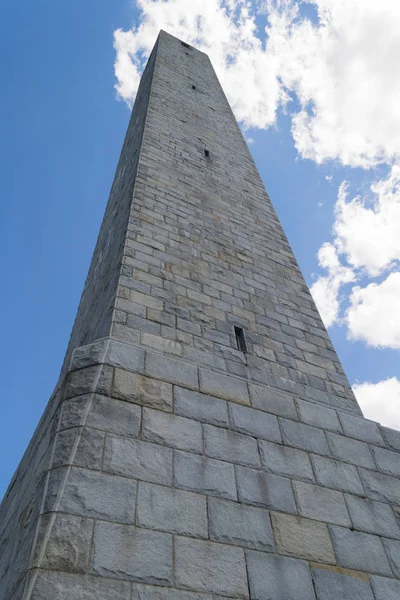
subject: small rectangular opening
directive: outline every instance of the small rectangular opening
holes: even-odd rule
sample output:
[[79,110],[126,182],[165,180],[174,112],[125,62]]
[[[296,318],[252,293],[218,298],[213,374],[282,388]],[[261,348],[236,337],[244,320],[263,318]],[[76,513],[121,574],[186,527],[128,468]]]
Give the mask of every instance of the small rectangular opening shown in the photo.
[[209,150],[205,149],[204,148],[204,153],[205,157],[209,158],[210,157],[210,153]]
[[238,350],[244,353],[247,353],[247,349],[245,337],[243,329],[240,327],[234,326],[234,328],[236,340]]
[[196,90],[196,87],[197,86],[193,85],[191,86],[193,90]]
[[182,41],[181,43],[182,47],[183,45],[184,47],[189,49],[190,47],[190,45]]

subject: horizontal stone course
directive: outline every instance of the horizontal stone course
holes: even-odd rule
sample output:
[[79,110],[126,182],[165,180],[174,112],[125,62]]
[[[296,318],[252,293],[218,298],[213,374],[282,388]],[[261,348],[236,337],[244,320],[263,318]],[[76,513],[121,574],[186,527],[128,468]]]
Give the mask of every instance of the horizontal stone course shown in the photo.
[[239,464],[250,466],[260,466],[260,459],[258,447],[256,439],[246,435],[210,425],[204,425],[204,446],[205,454],[211,457]]
[[229,413],[232,426],[236,430],[246,434],[275,442],[282,443],[277,417],[251,408],[230,403],[229,406]]
[[142,439],[150,442],[154,442],[179,449],[202,453],[203,449],[203,442],[201,425],[193,420],[148,408],[143,408],[143,415]]
[[235,474],[233,465],[225,462],[189,453],[178,451],[174,451],[174,482],[177,487],[227,499],[236,500],[237,496]]
[[199,370],[200,384],[200,390],[204,393],[212,395],[223,399],[232,401],[247,405],[250,404],[249,394],[247,384],[244,380],[225,375],[200,368]]
[[219,426],[228,426],[229,422],[227,402],[221,399],[175,386],[174,391],[174,409],[175,413],[189,418]]

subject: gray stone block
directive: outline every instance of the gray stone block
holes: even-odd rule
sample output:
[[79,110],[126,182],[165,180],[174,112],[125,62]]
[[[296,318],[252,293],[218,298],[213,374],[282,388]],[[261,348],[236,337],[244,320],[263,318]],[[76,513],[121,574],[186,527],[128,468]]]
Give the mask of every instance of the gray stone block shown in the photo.
[[289,479],[258,470],[241,467],[236,467],[239,501],[246,503],[290,513],[297,513],[290,481]]
[[31,600],[108,600],[130,600],[130,583],[105,578],[101,578],[85,575],[85,577],[75,574],[46,571],[39,571],[33,591],[31,596]]
[[106,395],[111,395],[113,370],[111,367],[104,365],[98,365],[74,371],[68,375],[65,398],[69,398],[89,393],[95,392]]
[[98,575],[162,585],[172,585],[172,535],[158,532],[141,529],[132,526],[101,522],[96,523],[93,540],[92,563],[93,571]]
[[172,481],[172,450],[158,445],[142,441],[127,438],[112,436],[108,436],[106,440],[103,464],[103,469],[107,472],[161,484],[171,485]]
[[93,532],[93,521],[82,517],[53,513],[49,513],[41,516],[37,540],[32,561],[32,566],[41,568],[68,572],[83,573],[87,572],[90,553],[90,549]]
[[252,550],[246,551],[250,591],[252,600],[315,600],[312,581],[308,565],[305,561],[263,553]]
[[339,433],[342,433],[342,429],[336,411],[328,408],[300,400],[296,401],[301,421],[312,426],[314,426]]
[[311,455],[312,461],[317,482],[323,486],[354,494],[364,495],[364,491],[357,469],[352,465],[317,455]]
[[400,505],[400,480],[381,473],[371,471],[362,469],[359,469],[360,478],[361,478],[366,495],[372,499],[380,501],[392,503]]
[[282,432],[283,443],[300,449],[325,455],[330,455],[330,451],[323,430],[301,423],[281,418],[279,419]]
[[255,408],[274,414],[278,416],[286,417],[297,420],[298,416],[293,398],[289,395],[274,389],[249,383],[249,389],[251,401],[251,405]]
[[72,464],[93,469],[100,469],[101,465],[105,435],[103,432],[94,429],[86,428],[74,428],[57,433],[52,463],[52,467],[57,467]]
[[384,575],[391,575],[391,570],[380,538],[376,536],[347,529],[342,527],[330,526],[331,535],[336,557],[339,565],[351,569]]
[[294,481],[293,486],[299,514],[305,517],[316,520],[350,527],[351,523],[343,495],[341,492],[302,482]]
[[142,527],[175,533],[188,536],[203,537],[208,537],[207,508],[206,497],[201,495],[162,486],[140,482],[138,491],[137,508],[137,524]]
[[248,590],[244,551],[238,548],[216,543],[177,537],[175,541],[175,570],[176,584],[180,587],[229,596],[244,598],[248,598]]
[[214,498],[209,498],[210,539],[234,545],[257,549],[270,552],[274,551],[275,545],[268,511],[261,508],[256,508]]
[[191,490],[210,495],[233,500],[237,500],[236,484],[233,464],[192,454],[178,451],[174,451],[174,478],[176,486],[185,489]]
[[157,409],[172,412],[172,385],[168,383],[160,381],[121,369],[115,369],[113,396],[123,400],[152,407]]
[[201,368],[199,369],[200,383],[200,390],[204,393],[243,404],[248,405],[250,404],[247,382],[232,376],[228,376]]
[[374,594],[375,600],[398,600],[400,597],[400,581],[386,578],[378,576],[371,576],[371,581],[372,587]]
[[249,466],[260,466],[260,460],[257,442],[255,438],[209,425],[204,425],[204,444],[205,454],[211,457],[235,463],[242,464]]
[[350,495],[345,495],[346,502],[354,528],[363,531],[370,533],[400,539],[400,530],[391,507],[387,504],[371,500]]
[[213,598],[211,595],[207,594],[192,592],[185,590],[179,590],[174,588],[158,587],[134,583],[132,586],[132,596],[131,600],[213,600],[217,600],[215,596]]
[[396,578],[400,579],[400,541],[396,540],[388,539],[383,539],[382,541],[394,575]]
[[202,453],[203,447],[202,431],[201,424],[189,419],[171,414],[166,412],[159,411],[148,408],[143,408],[143,415],[142,439],[164,445],[184,450]]
[[282,554],[313,561],[335,564],[336,561],[329,533],[328,526],[322,523],[293,515],[288,515],[281,513],[271,513],[271,518],[277,546],[277,551]]
[[257,410],[251,408],[230,403],[229,407],[229,411],[232,427],[238,431],[249,435],[254,436],[275,442],[281,443],[281,437],[277,417],[273,415]]
[[333,457],[339,460],[370,469],[376,469],[375,464],[369,448],[367,444],[362,442],[347,438],[347,437],[332,433],[327,432],[326,434]]
[[137,437],[139,432],[141,421],[141,408],[131,403],[101,396],[95,395],[87,418],[86,425],[100,430],[122,435]]
[[146,351],[145,374],[151,377],[163,380],[167,382],[179,385],[193,389],[198,389],[198,374],[196,366],[182,361],[161,355]]
[[78,347],[73,350],[70,368],[71,371],[99,364],[104,362],[105,357],[108,344],[108,340],[104,339],[88,345]]
[[[99,519],[130,523],[134,522],[137,482],[125,478],[80,468],[72,468],[68,475],[65,469],[51,472],[48,491],[47,504],[53,501],[60,490],[62,483],[64,483],[64,490],[60,500],[59,511]],[[48,506],[47,510],[51,510],[53,506]]]
[[385,445],[380,432],[378,424],[363,418],[359,418],[351,415],[339,412],[339,416],[343,429],[345,435],[360,440],[364,442],[383,446]]
[[396,477],[400,477],[400,453],[384,449],[375,447],[371,447],[371,450],[374,457],[379,470],[385,473]]
[[188,390],[175,386],[174,391],[174,410],[176,414],[215,425],[224,426],[228,426],[229,422],[227,405],[226,401],[204,394]]
[[262,464],[265,470],[279,475],[283,475],[306,481],[314,482],[314,476],[309,456],[306,452],[299,450],[260,440],[259,445]]
[[384,439],[388,447],[389,447],[394,450],[400,451],[400,431],[392,429],[385,427],[381,427],[381,432]]
[[110,340],[105,362],[110,365],[138,373],[144,373],[144,366],[145,354],[144,350],[138,347],[114,340]]
[[374,596],[367,577],[363,578],[358,574],[352,575],[318,568],[313,570],[313,578],[318,600],[374,600]]

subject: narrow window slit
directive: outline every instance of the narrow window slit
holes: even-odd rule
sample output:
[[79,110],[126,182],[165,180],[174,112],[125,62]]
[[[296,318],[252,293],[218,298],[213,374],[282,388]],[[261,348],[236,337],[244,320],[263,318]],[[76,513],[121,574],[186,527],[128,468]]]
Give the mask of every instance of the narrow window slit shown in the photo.
[[206,149],[204,149],[204,153],[205,157],[209,158],[210,156],[210,151]]
[[247,353],[247,349],[245,337],[243,329],[240,327],[234,326],[234,328],[236,340],[238,350],[239,350],[244,353]]
[[181,40],[181,45],[184,46],[184,47],[189,49],[190,47],[190,45],[182,41]]
[[197,86],[193,85],[191,86],[193,90],[196,90],[196,87]]

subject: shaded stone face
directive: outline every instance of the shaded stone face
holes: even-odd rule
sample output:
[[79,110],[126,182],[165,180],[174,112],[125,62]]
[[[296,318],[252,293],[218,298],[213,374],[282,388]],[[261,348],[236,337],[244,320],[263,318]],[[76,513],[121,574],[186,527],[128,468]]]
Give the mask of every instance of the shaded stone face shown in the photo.
[[162,31],[143,75],[60,380],[2,504],[0,514],[0,599],[14,600],[394,600],[400,597],[400,434],[363,418],[239,129],[207,56]]

